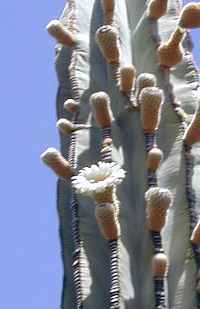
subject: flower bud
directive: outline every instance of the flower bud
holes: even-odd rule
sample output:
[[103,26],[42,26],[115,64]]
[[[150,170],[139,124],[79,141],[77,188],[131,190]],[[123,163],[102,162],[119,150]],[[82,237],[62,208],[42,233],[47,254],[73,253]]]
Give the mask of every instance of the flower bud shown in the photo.
[[150,230],[153,231],[160,232],[164,226],[165,224],[166,217],[167,211],[170,206],[172,202],[172,196],[171,192],[167,189],[165,189],[157,187],[152,187],[146,192],[145,196],[147,204],[146,209],[148,225]]
[[118,64],[119,62],[119,52],[118,35],[117,30],[113,27],[109,25],[106,25],[99,28],[96,33],[96,39],[100,49],[107,62],[111,64]]
[[106,24],[110,24],[113,20],[114,13],[115,7],[115,0],[101,0],[102,6],[104,11],[105,19]]
[[120,73],[120,87],[121,91],[126,92],[130,92],[134,87],[135,80],[136,74],[136,70],[134,66],[128,66],[130,67],[125,67],[121,68]]
[[151,172],[155,172],[158,168],[163,157],[163,153],[159,148],[155,147],[154,147],[148,152],[147,159],[147,169]]
[[64,104],[64,109],[69,112],[74,113],[78,111],[79,107],[79,102],[78,104],[75,100],[71,99],[69,99],[65,101]]
[[200,109],[198,109],[193,118],[191,122],[186,131],[184,139],[186,144],[188,145],[192,145],[198,142],[200,142]]
[[149,133],[153,133],[158,127],[160,122],[161,113],[161,109],[163,102],[163,91],[156,87],[145,87],[141,92],[139,97],[139,101],[141,108],[141,118],[142,126],[145,132]]
[[152,271],[153,277],[163,278],[166,274],[167,272],[168,261],[167,256],[163,253],[158,253],[154,255],[152,259]]
[[64,134],[71,134],[74,130],[74,126],[72,122],[66,119],[62,118],[58,120],[57,123],[57,127],[60,131],[61,132]]
[[108,240],[117,240],[119,236],[120,232],[118,220],[116,216],[115,206],[112,204],[100,204],[102,205],[97,205],[95,209],[95,216],[100,230],[104,238]]
[[155,87],[157,83],[155,75],[148,73],[141,73],[137,78],[136,82],[137,96],[138,97],[143,88],[150,87]]
[[95,93],[91,96],[90,101],[94,114],[95,117],[97,122],[101,128],[110,127],[112,122],[110,106],[110,100],[108,95],[104,92],[99,92]]
[[48,148],[41,156],[42,161],[54,171],[56,175],[60,177],[65,179],[69,179],[76,174],[74,170],[71,166],[69,162],[62,156],[60,152],[53,148]]
[[168,41],[160,45],[157,51],[157,53],[158,61],[161,66],[170,67],[171,67],[178,64],[178,63],[182,61],[183,53],[183,49],[181,45],[181,43],[185,34],[185,30],[184,30],[179,27],[173,32]]
[[181,12],[180,17],[180,21],[179,23],[180,27],[185,28],[196,28],[200,27],[200,3],[191,2],[184,6]]
[[46,28],[50,35],[55,38],[58,42],[65,45],[72,46],[76,43],[76,39],[74,34],[65,28],[64,27],[62,23],[58,20],[53,20],[51,21],[50,21]]
[[199,220],[192,233],[191,238],[191,242],[196,245],[199,246],[200,246],[200,220]]
[[147,12],[147,16],[151,19],[155,21],[159,19],[161,17],[166,14],[167,8],[167,0],[151,0],[148,5]]

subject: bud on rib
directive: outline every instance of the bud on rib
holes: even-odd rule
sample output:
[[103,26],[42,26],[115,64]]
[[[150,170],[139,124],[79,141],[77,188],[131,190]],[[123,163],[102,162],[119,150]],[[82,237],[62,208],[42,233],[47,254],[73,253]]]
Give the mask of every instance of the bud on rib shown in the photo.
[[100,127],[104,128],[106,127],[110,127],[111,125],[112,120],[111,118],[110,101],[109,96],[104,92],[98,92],[96,93],[95,93],[91,96],[90,101],[92,108],[94,112],[94,116],[96,119],[96,120]]
[[121,68],[120,73],[120,87],[121,91],[126,92],[130,92],[134,87],[135,80],[136,74],[136,70],[134,66],[128,66],[130,67],[125,67]]
[[53,20],[51,21],[50,21],[46,28],[49,34],[53,37],[60,43],[65,45],[72,46],[76,43],[76,39],[74,34],[65,28],[64,27],[62,23],[58,20]]
[[151,19],[156,21],[157,20],[161,17],[166,14],[167,8],[167,0],[151,0],[148,6],[147,12],[147,16]]
[[192,233],[191,238],[191,242],[196,245],[199,246],[200,246],[200,220],[195,227]]
[[180,17],[180,23],[179,23],[181,27],[186,28],[196,28],[200,27],[200,3],[196,3],[194,2],[186,4],[182,10]]
[[138,77],[136,81],[137,97],[138,97],[143,88],[150,87],[155,87],[157,82],[156,83],[156,78],[153,74],[147,73],[141,73]]
[[71,99],[69,99],[65,101],[64,104],[64,109],[68,111],[69,112],[74,113],[78,111],[79,107],[79,102],[78,104],[75,100]]
[[168,261],[167,256],[163,253],[158,253],[154,255],[152,259],[152,273],[154,277],[163,278],[166,274],[167,273]]
[[105,18],[106,23],[111,23],[113,19],[115,6],[115,0],[101,0],[104,12]]
[[154,147],[148,152],[147,161],[147,169],[151,172],[155,172],[158,168],[160,164],[163,157],[163,153],[159,148],[155,147]]
[[106,25],[99,28],[96,33],[96,39],[102,53],[108,63],[113,64],[118,64],[119,62],[119,54],[118,37],[117,30],[113,27],[109,25]]
[[117,220],[115,208],[113,204],[103,204],[101,205],[97,205],[95,210],[95,214],[98,225],[101,232],[104,238],[108,240],[114,240],[118,239],[120,232],[118,220]]
[[161,107],[163,103],[163,91],[156,87],[147,87],[142,90],[140,95],[139,98],[139,102],[141,106],[141,118],[142,126],[145,132],[149,133],[153,133],[158,127],[160,122],[161,112]]
[[170,206],[172,202],[172,196],[169,190],[167,189],[162,189],[158,187],[153,187],[148,190],[145,195],[146,201],[147,203],[146,208],[148,225],[150,230],[152,231],[161,232],[161,231],[165,224],[166,217],[167,211]]
[[41,156],[42,161],[54,171],[56,175],[62,178],[67,179],[68,179],[75,175],[75,172],[68,161],[62,156],[60,152],[53,148],[48,148]]
[[195,114],[188,128],[187,129],[185,136],[185,138],[184,138],[187,145],[192,145],[198,142],[200,142],[200,108]]
[[57,123],[57,127],[60,131],[61,132],[64,134],[71,134],[74,130],[74,126],[72,122],[66,119],[62,118],[58,120]]
[[160,65],[168,67],[171,67],[178,64],[178,63],[182,61],[183,53],[183,49],[181,45],[182,40],[185,34],[185,31],[179,27],[174,31],[168,41],[160,45],[157,51],[158,61]]

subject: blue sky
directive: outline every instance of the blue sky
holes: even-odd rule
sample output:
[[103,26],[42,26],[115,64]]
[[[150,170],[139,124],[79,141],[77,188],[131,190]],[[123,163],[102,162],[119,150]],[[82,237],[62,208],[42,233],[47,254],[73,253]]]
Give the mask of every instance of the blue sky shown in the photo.
[[[65,4],[65,0],[49,1],[45,0],[37,1],[0,1],[1,17],[2,21],[0,30],[1,38],[1,109],[0,133],[3,144],[1,155],[1,171],[2,177],[0,239],[1,246],[0,265],[1,291],[0,308],[7,309],[34,309],[59,308],[62,280],[62,268],[60,256],[60,249],[58,235],[58,224],[55,203],[56,199],[55,195],[56,177],[46,168],[42,164],[39,159],[40,153],[48,146],[58,147],[58,137],[55,125],[56,121],[55,114],[55,101],[57,82],[53,64],[54,54],[54,41],[46,34],[45,27],[49,20],[59,16]],[[195,29],[194,33],[196,62],[200,65],[198,37],[200,32]]]

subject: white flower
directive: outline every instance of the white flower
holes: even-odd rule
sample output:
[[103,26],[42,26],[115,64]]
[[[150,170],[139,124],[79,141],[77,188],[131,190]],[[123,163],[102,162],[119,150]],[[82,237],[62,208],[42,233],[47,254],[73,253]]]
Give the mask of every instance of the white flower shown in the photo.
[[121,183],[123,179],[125,176],[125,171],[117,164],[113,162],[111,163],[102,162],[98,162],[97,165],[91,165],[91,167],[86,167],[79,171],[79,175],[72,177],[72,185],[75,189],[77,193],[92,196],[97,193],[100,193],[105,191],[106,189],[111,188]]

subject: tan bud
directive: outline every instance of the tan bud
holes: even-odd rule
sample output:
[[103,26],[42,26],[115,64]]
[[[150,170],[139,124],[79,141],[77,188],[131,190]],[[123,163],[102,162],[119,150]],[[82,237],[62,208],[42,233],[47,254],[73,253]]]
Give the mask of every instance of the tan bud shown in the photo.
[[155,75],[148,73],[141,73],[137,78],[136,82],[137,96],[138,97],[142,89],[148,87],[155,87],[157,83]]
[[200,109],[198,109],[193,118],[191,122],[186,131],[184,139],[187,145],[192,145],[198,142],[200,142]]
[[159,64],[166,67],[171,67],[178,64],[178,63],[182,61],[183,55],[183,49],[181,45],[181,43],[185,34],[185,31],[179,27],[173,32],[168,41],[162,44],[158,47],[157,54]]
[[54,171],[56,175],[60,177],[65,179],[69,179],[76,174],[74,170],[71,166],[69,162],[63,157],[59,151],[53,148],[48,148],[41,156],[42,161]]
[[200,3],[191,2],[184,6],[181,12],[180,17],[180,21],[179,23],[181,27],[186,28],[196,28],[200,27]]
[[148,226],[151,231],[155,231],[160,232],[164,226],[165,224],[166,217],[167,211],[170,206],[172,202],[172,197],[171,192],[167,189],[165,189],[157,187],[153,187],[148,190],[145,195],[147,205],[146,206],[146,212],[147,216]]
[[168,266],[168,261],[167,256],[163,253],[158,253],[154,255],[152,259],[152,273],[154,277],[162,278],[166,275]]
[[105,23],[108,24],[112,23],[114,15],[115,5],[115,0],[101,0],[102,6],[104,11],[105,19]]
[[64,134],[71,134],[74,130],[74,126],[72,122],[66,119],[62,118],[58,120],[57,123],[57,127],[60,131],[61,132]]
[[160,122],[161,114],[161,109],[163,102],[163,91],[156,87],[145,87],[141,92],[139,97],[139,101],[141,108],[141,118],[142,126],[145,132],[151,133],[155,131],[158,127]]
[[148,152],[147,159],[147,169],[152,172],[155,172],[158,168],[160,164],[162,159],[163,159],[163,153],[159,148],[155,147],[154,147]]
[[49,34],[55,38],[58,42],[65,45],[72,46],[76,43],[76,39],[74,34],[70,31],[65,28],[64,27],[62,23],[58,20],[54,20],[50,21],[46,28]]
[[147,12],[147,16],[151,19],[156,21],[157,20],[161,17],[166,14],[167,8],[167,0],[151,0],[148,5]]
[[200,220],[199,220],[192,233],[191,238],[191,242],[196,245],[199,246],[200,246]]
[[69,112],[74,113],[78,111],[79,107],[79,102],[78,104],[75,100],[71,99],[69,99],[65,101],[64,104],[64,109],[68,111]]
[[108,240],[114,240],[118,239],[120,232],[118,220],[116,216],[115,206],[112,204],[104,204],[100,205],[97,205],[95,209],[95,216],[100,230],[104,238]]
[[118,64],[119,62],[119,52],[118,35],[117,30],[113,27],[109,25],[106,25],[99,28],[96,33],[96,39],[100,49],[107,62],[111,64]]
[[92,107],[96,120],[100,127],[104,128],[106,127],[110,127],[112,122],[110,106],[110,99],[108,95],[104,92],[97,92],[92,95],[90,99],[90,103]]
[[134,87],[135,80],[136,76],[136,70],[134,66],[127,66],[129,67],[125,67],[121,68],[120,73],[120,87],[121,91],[126,92],[130,92]]

